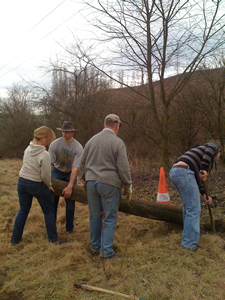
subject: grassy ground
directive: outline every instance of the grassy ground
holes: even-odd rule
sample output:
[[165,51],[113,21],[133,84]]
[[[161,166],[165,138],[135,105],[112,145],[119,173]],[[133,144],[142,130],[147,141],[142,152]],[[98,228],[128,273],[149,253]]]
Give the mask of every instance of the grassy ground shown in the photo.
[[[115,237],[115,251],[122,253],[122,258],[101,262],[99,258],[92,256],[89,242],[88,207],[80,203],[76,203],[75,234],[69,237],[65,232],[65,204],[63,199],[60,200],[57,225],[59,237],[68,237],[68,243],[61,245],[53,245],[47,241],[43,215],[35,198],[25,228],[22,242],[16,246],[11,246],[10,239],[14,220],[19,208],[16,189],[18,174],[22,161],[18,160],[0,160],[0,288],[0,299],[61,299],[65,300],[70,299],[123,299],[122,297],[78,289],[74,288],[74,283],[85,281],[90,285],[138,297],[146,300],[155,299],[159,300],[174,299],[225,299],[225,259],[223,222],[224,218],[224,178],[222,168],[215,173],[211,174],[211,184],[210,189],[213,195],[215,206],[212,210],[217,222],[217,234],[213,236],[207,227],[202,228],[200,243],[203,249],[196,252],[182,250],[180,246],[182,227],[169,223],[157,221],[119,213]],[[134,184],[134,196],[156,202],[156,195],[158,187],[159,167],[135,169],[132,165],[132,176]],[[181,205],[180,199],[170,183],[166,174],[171,202],[176,205]],[[202,222],[209,218],[207,208],[203,204],[202,209]]]

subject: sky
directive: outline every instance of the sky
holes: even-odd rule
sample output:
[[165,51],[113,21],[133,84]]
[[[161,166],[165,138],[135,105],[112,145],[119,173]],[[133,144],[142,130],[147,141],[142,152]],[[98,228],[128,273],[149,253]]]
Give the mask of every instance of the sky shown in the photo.
[[47,82],[47,77],[39,67],[46,65],[48,61],[63,50],[61,45],[67,45],[73,43],[74,37],[82,39],[90,34],[87,29],[87,23],[85,19],[85,6],[78,0],[0,0],[0,26],[1,30],[0,37],[1,44],[0,51],[0,97],[7,97],[7,88],[13,87],[13,84],[24,84],[24,80],[42,82]]
[[[84,41],[89,39],[94,36],[87,24],[86,18],[94,18],[94,15],[90,14],[82,2],[82,0],[0,0],[0,46],[0,97],[7,97],[7,88],[11,88],[15,84],[25,84],[25,81],[31,82],[34,81],[43,84],[49,82],[50,78],[43,71],[41,67],[46,66],[48,62],[56,57],[56,53],[59,57],[63,50],[62,46],[68,46],[74,43],[74,38]],[[96,0],[89,0],[92,4]]]

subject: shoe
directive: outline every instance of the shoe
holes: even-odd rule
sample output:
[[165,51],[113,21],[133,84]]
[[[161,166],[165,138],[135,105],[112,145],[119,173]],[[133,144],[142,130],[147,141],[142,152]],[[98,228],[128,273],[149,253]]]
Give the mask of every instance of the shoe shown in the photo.
[[11,245],[14,246],[18,245],[20,243],[18,242],[11,242]]
[[67,231],[68,234],[73,235],[74,235],[74,231]]
[[95,248],[96,251],[93,250],[92,247],[88,246],[86,249],[88,253],[92,255],[93,256],[99,256],[100,254],[100,252],[96,246],[96,250]]
[[204,250],[204,248],[200,246],[196,246],[196,248],[194,249],[190,249],[195,252],[200,250]]
[[122,257],[121,254],[117,253],[114,253],[112,256],[108,257],[100,257],[103,259],[108,259],[121,258]]
[[67,239],[65,238],[61,239],[58,239],[58,244],[61,245],[62,244],[67,243]]
[[191,248],[183,247],[181,245],[181,249],[186,250],[194,251],[195,252],[199,250],[203,250],[204,248],[200,246],[196,245],[196,247],[195,248]]
[[198,250],[197,246],[196,248],[192,249],[188,249],[194,252],[197,252]]
[[56,245],[60,245],[66,243],[67,243],[67,239],[65,238],[61,239],[59,239],[53,242],[52,243]]

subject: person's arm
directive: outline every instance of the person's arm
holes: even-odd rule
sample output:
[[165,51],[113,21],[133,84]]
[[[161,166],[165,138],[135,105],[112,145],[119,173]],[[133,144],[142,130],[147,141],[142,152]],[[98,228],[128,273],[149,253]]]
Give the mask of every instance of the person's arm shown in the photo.
[[118,151],[117,162],[118,172],[121,179],[123,183],[122,196],[126,196],[126,201],[128,202],[131,200],[132,196],[132,183],[130,171],[129,164],[127,156],[125,144],[124,146],[119,148]]
[[51,190],[51,177],[50,160],[49,154],[46,150],[46,152],[44,152],[42,157],[39,163],[40,167],[40,175],[42,180],[47,187]]
[[123,183],[124,188],[127,189],[132,188],[132,183],[130,171],[129,164],[127,156],[125,144],[124,146],[123,144],[121,148],[121,145],[118,149],[117,158],[117,165],[118,173]]
[[85,171],[84,173],[86,158],[86,154],[87,146],[86,146],[83,151],[80,162],[79,169],[81,178],[83,182],[86,182],[85,177]]
[[87,147],[85,147],[82,154],[79,167],[80,174],[82,181],[82,187],[84,192],[87,193],[86,181],[85,176],[85,171],[84,173],[86,158],[86,151]]
[[80,159],[83,151],[83,149],[82,145],[77,142],[76,148],[75,155],[71,172],[70,176],[70,180],[67,186],[63,191],[62,194],[65,198],[69,198],[70,197],[72,193],[72,189],[79,170]]
[[66,198],[70,198],[70,197],[72,193],[72,189],[74,184],[74,182],[77,176],[79,168],[77,167],[72,167],[72,168],[70,176],[70,180],[66,188],[62,191],[62,195]]
[[208,143],[207,145],[208,145],[202,158],[201,166],[200,170],[200,174],[199,175],[201,179],[201,180],[206,181],[208,176],[210,164],[212,161],[214,157],[218,150],[217,150],[216,146],[212,143]]
[[48,152],[50,156],[51,168],[53,167],[55,162],[56,162],[57,158],[55,144],[53,143],[55,142],[51,143],[49,147]]

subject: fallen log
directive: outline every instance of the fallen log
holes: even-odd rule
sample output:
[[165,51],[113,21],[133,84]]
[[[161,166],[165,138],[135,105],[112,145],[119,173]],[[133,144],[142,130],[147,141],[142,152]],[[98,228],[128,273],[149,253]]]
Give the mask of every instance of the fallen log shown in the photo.
[[[173,223],[178,224],[183,224],[182,209],[178,207],[172,205],[164,204],[160,204],[152,202],[142,201],[136,200],[132,195],[132,200],[128,203],[122,198],[120,202],[119,211],[125,213],[142,217],[151,219],[164,221]],[[72,194],[70,198],[72,200],[87,204],[87,197],[82,188],[78,186],[74,185],[72,190]],[[54,195],[61,196],[63,189],[69,184],[63,181],[52,178],[52,184],[54,191]]]

